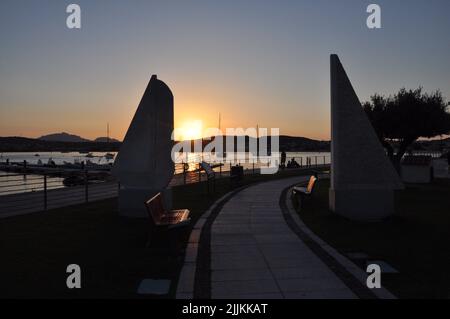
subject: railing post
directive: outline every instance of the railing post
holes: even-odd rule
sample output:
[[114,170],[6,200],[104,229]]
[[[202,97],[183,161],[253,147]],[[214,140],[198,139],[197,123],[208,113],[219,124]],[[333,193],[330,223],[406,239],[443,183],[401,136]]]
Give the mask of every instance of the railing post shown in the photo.
[[255,163],[253,159],[252,173],[254,176],[255,172]]
[[182,164],[183,166],[183,176],[184,186],[186,183],[186,170],[184,160]]
[[89,201],[88,192],[88,172],[89,171],[85,170],[85,202],[87,203]]
[[47,176],[48,175],[44,174],[44,210],[47,210],[47,199],[48,201],[47,194]]
[[220,162],[219,165],[220,163],[219,168],[219,175],[221,179],[222,177],[222,167],[223,163]]
[[198,173],[199,171],[198,176],[198,181],[201,182],[201,165],[199,162],[198,167]]

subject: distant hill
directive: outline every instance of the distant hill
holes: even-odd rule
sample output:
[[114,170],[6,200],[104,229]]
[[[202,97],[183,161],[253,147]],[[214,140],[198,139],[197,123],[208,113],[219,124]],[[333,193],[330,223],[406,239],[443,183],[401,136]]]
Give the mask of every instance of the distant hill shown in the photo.
[[70,134],[65,132],[61,132],[63,133],[58,133],[46,135],[39,137],[38,140],[48,141],[57,142],[89,142],[89,140],[81,137],[77,135]]
[[86,142],[72,142],[50,141],[19,137],[0,137],[0,152],[59,152],[77,151],[92,152],[109,152],[118,151],[121,143],[117,142],[105,143],[94,142],[90,141]]
[[[0,137],[0,152],[25,152],[62,151],[103,151],[107,152],[119,150],[121,142],[112,139],[110,143],[105,143],[106,139],[105,137],[98,138],[94,141],[90,141],[80,138],[71,138],[71,141],[63,141],[47,140],[43,137],[36,139],[17,137]],[[287,152],[316,151],[330,151],[330,141],[321,141],[300,137],[280,136],[279,144],[281,149]],[[251,139],[254,144],[256,139],[246,136],[246,150]],[[50,139],[58,139],[58,136],[54,137],[55,133],[50,135]],[[203,145],[207,145],[210,141],[204,138]],[[226,148],[226,137],[223,137],[224,141],[224,145]],[[268,144],[270,149],[270,139],[268,139]],[[65,136],[70,134],[64,133],[60,133]],[[237,137],[235,137],[235,146]]]
[[290,152],[307,151],[317,151],[330,152],[330,141],[325,141],[315,140],[303,137],[281,136],[279,137],[280,149],[282,151]]
[[110,142],[114,142],[116,143],[121,141],[118,140],[113,138],[103,137],[99,137],[95,139],[94,142],[103,143]]

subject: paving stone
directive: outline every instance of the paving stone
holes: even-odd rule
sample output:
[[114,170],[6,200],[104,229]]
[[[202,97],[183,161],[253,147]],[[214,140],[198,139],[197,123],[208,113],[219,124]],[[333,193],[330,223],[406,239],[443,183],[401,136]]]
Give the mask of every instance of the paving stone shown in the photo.
[[271,268],[271,272],[276,280],[290,279],[303,278],[310,277],[310,278],[314,277],[319,279],[328,276],[333,276],[326,265],[316,267],[303,267],[281,268]]
[[213,255],[211,258],[211,269],[214,270],[239,269],[252,269],[267,268],[267,265],[262,257],[257,257],[251,256],[245,257],[242,255],[226,255],[228,256],[220,255]]
[[229,270],[213,270],[211,274],[211,278],[212,282],[229,281],[247,281],[267,279],[272,279],[273,276],[269,268],[262,268],[260,269],[241,269],[235,270],[237,269]]
[[259,250],[258,246],[254,243],[250,244],[244,245],[243,244],[239,244],[219,245],[211,245],[211,251],[214,251],[214,254],[218,254],[226,252],[232,253],[243,252],[250,252],[254,250]]

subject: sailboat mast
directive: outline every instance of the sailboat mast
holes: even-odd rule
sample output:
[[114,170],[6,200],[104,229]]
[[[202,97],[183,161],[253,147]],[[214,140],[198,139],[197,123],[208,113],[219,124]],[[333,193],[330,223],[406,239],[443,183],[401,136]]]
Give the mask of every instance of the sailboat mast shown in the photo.
[[256,125],[257,141],[257,161],[259,161],[259,124]]

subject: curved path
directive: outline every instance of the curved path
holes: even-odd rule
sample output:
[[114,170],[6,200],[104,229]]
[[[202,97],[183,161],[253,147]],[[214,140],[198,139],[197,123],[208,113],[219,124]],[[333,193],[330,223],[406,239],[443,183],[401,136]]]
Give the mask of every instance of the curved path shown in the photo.
[[255,185],[227,194],[215,203],[196,224],[191,234],[186,251],[185,261],[178,281],[177,298],[182,299],[200,298],[227,299],[275,299],[279,298],[298,299],[308,298],[319,299],[349,299],[353,298],[374,299],[396,299],[386,288],[370,290],[366,286],[367,273],[311,232],[301,221],[290,203],[288,191],[293,185],[307,181],[308,177],[300,176]]
[[279,204],[279,200],[283,190],[293,184],[306,181],[306,177],[298,177],[259,184],[248,188],[238,193],[225,204],[213,223],[211,230],[211,298],[239,299],[256,298],[355,298],[355,295],[333,271],[311,250],[287,224]]

